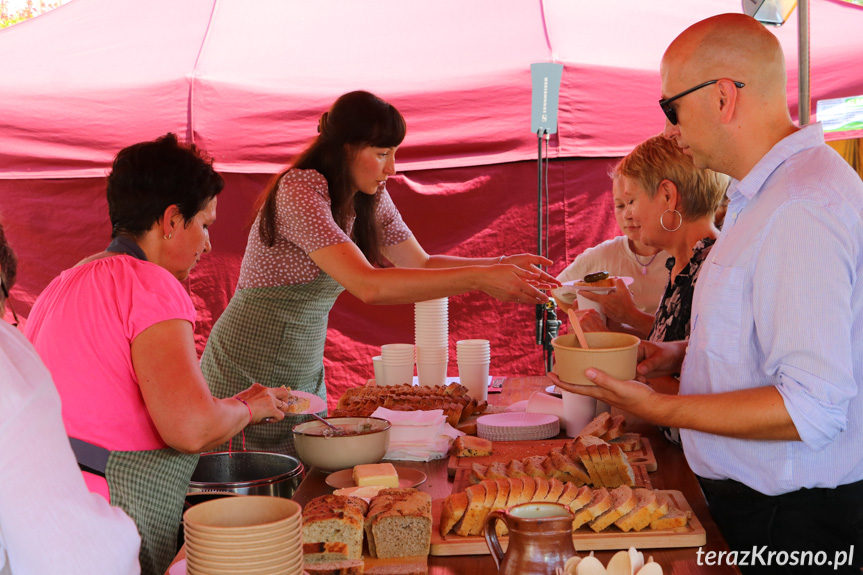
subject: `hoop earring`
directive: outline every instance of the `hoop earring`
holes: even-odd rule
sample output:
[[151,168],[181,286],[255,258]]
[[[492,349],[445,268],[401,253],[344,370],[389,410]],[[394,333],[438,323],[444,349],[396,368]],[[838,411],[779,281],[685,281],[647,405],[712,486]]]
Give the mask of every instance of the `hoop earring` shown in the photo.
[[[662,228],[666,231],[670,232],[674,232],[678,230],[682,225],[682,215],[679,211],[675,210],[670,210],[666,209],[660,217],[660,224]],[[678,215],[679,221],[678,225],[673,229],[668,229],[663,222],[664,213],[672,212]]]
[[165,240],[170,240],[172,237],[172,232],[167,235],[165,235],[163,236]]

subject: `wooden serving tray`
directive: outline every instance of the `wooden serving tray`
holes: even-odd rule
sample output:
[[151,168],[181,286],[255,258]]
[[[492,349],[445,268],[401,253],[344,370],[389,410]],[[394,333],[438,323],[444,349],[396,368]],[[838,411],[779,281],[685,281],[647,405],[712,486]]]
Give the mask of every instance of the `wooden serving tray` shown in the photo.
[[[573,533],[574,548],[579,552],[590,550],[608,550],[627,549],[632,546],[638,549],[703,546],[706,542],[706,531],[694,513],[691,513],[688,525],[680,528],[659,530],[645,529],[639,532],[621,532],[614,524],[598,534],[585,525]],[[433,500],[432,511],[434,522],[432,529],[430,554],[437,556],[490,554],[484,536],[462,537],[451,533],[444,537],[440,535],[440,520],[442,499]],[[658,492],[669,495],[680,509],[692,511],[691,507],[679,490],[662,490]],[[507,549],[508,537],[500,537],[502,548]]]
[[[473,463],[478,463],[486,465],[496,461],[507,463],[514,459],[521,459],[534,455],[547,455],[554,447],[560,447],[574,439],[565,437],[564,439],[553,439],[526,441],[493,441],[493,455],[477,457],[458,457],[450,455],[448,463],[448,474],[453,477],[460,468],[470,470]],[[645,468],[647,472],[654,472],[658,469],[655,456],[649,441],[646,437],[641,436],[641,448],[630,452],[624,452],[634,469],[638,466]]]

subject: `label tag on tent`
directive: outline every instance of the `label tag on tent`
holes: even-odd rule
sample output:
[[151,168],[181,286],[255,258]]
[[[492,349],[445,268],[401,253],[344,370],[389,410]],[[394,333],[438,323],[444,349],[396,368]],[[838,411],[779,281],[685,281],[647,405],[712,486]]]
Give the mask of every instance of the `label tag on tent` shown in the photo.
[[535,63],[531,65],[532,87],[531,131],[535,134],[542,129],[549,134],[557,133],[558,104],[561,81],[563,69],[563,65],[554,63]]

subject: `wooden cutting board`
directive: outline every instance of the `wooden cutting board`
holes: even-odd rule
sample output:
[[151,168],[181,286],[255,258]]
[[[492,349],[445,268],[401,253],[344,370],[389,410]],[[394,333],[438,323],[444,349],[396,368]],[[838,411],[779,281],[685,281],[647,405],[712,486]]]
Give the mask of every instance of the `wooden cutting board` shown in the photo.
[[[639,532],[623,532],[613,525],[598,534],[585,525],[573,533],[573,540],[576,551],[627,549],[632,546],[638,549],[680,547],[697,547],[706,544],[706,531],[696,516],[692,512],[688,526],[679,528],[659,530],[646,529]],[[451,533],[446,536],[440,536],[440,519],[442,499],[433,500],[432,512],[434,520],[432,531],[430,554],[437,556],[490,554],[486,542],[483,536],[461,537]],[[690,506],[680,491],[672,490],[663,490],[659,492],[669,495],[680,509],[692,511]],[[508,537],[500,537],[502,548],[507,549]]]
[[[466,469],[470,470],[473,463],[478,463],[486,465],[496,461],[507,463],[514,459],[521,459],[534,455],[547,455],[554,447],[559,447],[574,440],[570,438],[527,441],[493,441],[493,454],[489,456],[475,457],[458,457],[451,455],[448,462],[448,472],[450,476],[455,476],[458,469]],[[648,472],[653,472],[657,470],[656,459],[649,441],[646,437],[641,436],[641,448],[631,452],[625,452],[632,467],[641,466]]]

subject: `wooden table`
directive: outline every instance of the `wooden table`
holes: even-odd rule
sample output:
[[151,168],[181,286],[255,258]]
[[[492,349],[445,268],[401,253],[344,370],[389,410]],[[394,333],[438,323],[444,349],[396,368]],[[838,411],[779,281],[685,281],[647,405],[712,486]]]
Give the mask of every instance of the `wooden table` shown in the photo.
[[[638,432],[650,439],[659,469],[649,475],[654,489],[671,489],[681,491],[706,530],[707,542],[702,551],[729,551],[728,546],[716,527],[694,474],[689,468],[681,449],[664,439],[655,426],[642,422],[634,422],[628,417],[628,429]],[[712,575],[741,573],[736,567],[698,564],[697,548],[666,548],[651,550],[642,550],[660,564],[667,575],[698,574]],[[468,573],[472,575],[497,575],[495,565],[490,555],[464,555],[460,556],[429,556],[429,575],[454,575]],[[453,481],[447,474],[447,458],[430,462],[417,462],[399,461],[397,465],[421,470],[429,478],[417,488],[428,493],[434,499],[443,498],[451,493]],[[544,376],[509,378],[504,382],[502,392],[489,394],[489,404],[494,405],[508,405],[529,398],[532,393],[551,385],[550,380]],[[326,473],[311,468],[292,499],[303,505],[315,497],[331,493],[333,489],[325,483]],[[598,551],[594,553],[605,565],[615,551]],[[185,555],[182,549],[175,562]],[[580,555],[587,554],[579,550]]]

